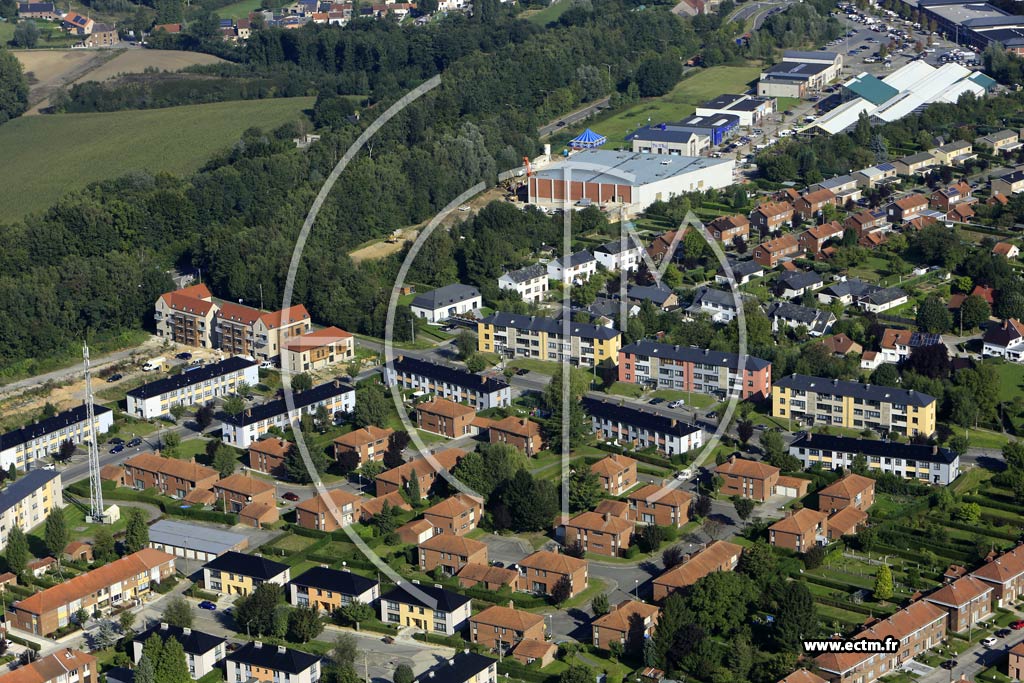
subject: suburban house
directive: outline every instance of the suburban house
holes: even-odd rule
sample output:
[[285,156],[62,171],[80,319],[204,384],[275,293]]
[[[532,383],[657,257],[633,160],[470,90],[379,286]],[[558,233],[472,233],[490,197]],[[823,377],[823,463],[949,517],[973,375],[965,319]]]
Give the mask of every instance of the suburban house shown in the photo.
[[812,419],[819,424],[828,424],[860,430],[870,428],[879,431],[896,431],[911,437],[920,434],[929,436],[936,431],[936,398],[921,392],[833,379],[792,374],[775,381],[772,397],[772,414],[775,418],[805,421]]
[[191,678],[197,680],[210,673],[224,657],[226,653],[226,638],[191,629],[160,623],[136,635],[131,642],[131,652],[134,663],[137,665],[142,656],[144,643],[155,634],[163,642],[172,637],[181,645],[184,651]]
[[992,614],[993,586],[969,574],[928,594],[924,599],[928,602],[936,605],[947,612],[947,630],[958,633],[966,631],[980,622],[988,619]]
[[567,261],[569,267],[563,267],[564,259],[560,256],[553,259],[547,264],[547,273],[549,278],[560,281],[569,281],[575,284],[586,282],[597,270],[597,259],[589,252],[585,250],[570,255]]
[[805,328],[810,337],[819,337],[827,334],[836,320],[836,316],[830,311],[817,308],[811,308],[785,301],[783,302],[771,302],[766,308],[765,313],[772,322],[772,330],[777,333],[785,327],[796,330],[801,327]]
[[799,252],[800,246],[798,238],[795,234],[789,233],[764,242],[756,247],[753,254],[753,259],[767,269],[772,269],[783,259],[794,256]]
[[841,358],[850,355],[860,355],[863,351],[863,347],[843,333],[827,337],[820,342],[834,357]]
[[980,567],[970,573],[973,577],[992,586],[994,590],[993,597],[997,607],[1002,607],[1015,603],[1024,592],[1024,546],[1018,546],[994,558],[988,560]]
[[483,505],[482,500],[464,493],[458,493],[426,509],[423,513],[423,518],[435,527],[435,533],[451,534],[462,537],[476,529],[481,520],[483,513]]
[[410,584],[402,583],[381,597],[380,604],[381,621],[401,627],[412,627],[425,632],[450,636],[461,630],[471,615],[471,599],[443,588],[416,583]]
[[623,600],[608,613],[592,621],[592,646],[609,651],[611,643],[618,642],[630,649],[639,646],[652,636],[657,625],[660,610],[657,606],[633,600]]
[[543,300],[549,289],[548,275],[546,266],[542,264],[535,264],[518,270],[505,272],[498,280],[498,289],[517,292],[522,300],[528,303],[538,303]]
[[994,356],[1017,362],[1024,360],[1024,325],[1018,319],[1010,318],[997,325],[993,325],[987,328],[982,336],[983,344],[982,355],[987,356]]
[[816,545],[821,545],[827,543],[827,514],[808,508],[802,508],[794,512],[788,512],[786,517],[771,525],[768,529],[770,545],[803,553]]
[[515,569],[476,563],[468,563],[456,574],[460,587],[467,588],[479,585],[487,591],[498,591],[506,587],[515,590],[519,575]]
[[206,590],[229,596],[236,595],[246,596],[252,594],[258,586],[264,583],[273,583],[284,587],[290,579],[290,566],[261,557],[230,551],[210,561],[203,565],[203,585]]
[[745,240],[749,239],[750,226],[751,224],[749,218],[745,216],[737,214],[738,215],[724,216],[715,219],[705,226],[708,232],[715,240],[728,244],[737,238]]
[[174,556],[148,547],[85,573],[80,574],[54,586],[40,591],[13,603],[9,609],[8,619],[14,627],[39,636],[47,636],[68,625],[78,609],[106,613],[132,600],[146,596],[153,586],[173,576],[175,572]]
[[564,535],[564,543],[568,546],[579,545],[584,551],[617,558],[630,547],[634,523],[607,513],[601,514],[591,511],[584,511],[563,523]]
[[682,250],[678,247],[682,242],[682,238],[685,234],[686,228],[679,230],[667,231],[656,236],[651,242],[647,249],[647,253],[655,264],[661,264],[668,256],[670,261],[674,262],[679,260],[682,255]]
[[176,406],[204,405],[236,393],[239,386],[252,387],[259,383],[258,363],[237,355],[222,361],[211,363],[131,389],[126,394],[127,413],[133,417],[148,420],[171,414],[170,410]]
[[994,245],[992,252],[993,254],[1010,260],[1018,258],[1020,255],[1020,248],[1015,244],[1008,242],[1001,242]]
[[737,567],[742,551],[742,546],[724,541],[714,541],[702,550],[689,557],[685,562],[670,569],[653,579],[653,600],[660,603],[671,593],[682,589],[695,583],[701,578],[717,571],[732,571]]
[[950,166],[961,165],[966,161],[977,157],[973,151],[973,147],[971,143],[964,140],[958,140],[938,146],[930,150],[938,163],[944,165]]
[[970,184],[962,180],[955,184],[937,189],[929,196],[929,204],[931,208],[944,212],[950,211],[954,205],[966,202],[973,203],[977,201],[972,194],[972,188]]
[[641,340],[621,348],[618,360],[618,380],[659,389],[672,389],[724,397],[729,391],[738,388],[741,398],[759,400],[768,396],[772,384],[771,363],[753,356],[746,356],[742,371],[737,371],[740,360],[738,354]]
[[476,317],[482,305],[482,299],[478,288],[457,283],[438,288],[416,296],[410,304],[413,316],[424,319],[431,323],[441,323],[449,318],[457,316]]
[[1024,676],[1024,643],[1018,643],[1009,650],[1008,655],[1008,669],[1007,673],[1010,678],[1016,680],[1021,680]]
[[759,231],[762,236],[781,230],[783,225],[792,221],[794,213],[794,207],[789,202],[768,202],[754,209],[750,216],[750,226]]
[[779,297],[786,299],[791,299],[802,296],[806,293],[822,287],[824,283],[820,275],[812,271],[805,271],[795,270],[782,272],[776,280],[776,292]]
[[622,337],[617,329],[593,324],[558,320],[546,317],[514,314],[499,311],[479,321],[477,326],[478,336],[478,351],[482,353],[496,353],[507,358],[530,358],[547,361],[560,361],[567,357],[572,363],[587,367],[596,366],[606,359],[616,360]]
[[[415,683],[431,683],[435,681],[447,683],[496,683],[499,679],[496,660],[466,650],[455,654],[452,658],[441,662],[431,668],[415,680]],[[446,0],[439,6],[443,8],[445,2],[451,1]]]
[[63,492],[60,473],[55,470],[35,469],[8,483],[0,492],[0,549],[5,548],[11,530],[17,528],[26,534],[31,529],[44,522],[51,511],[60,510],[64,507]]
[[487,422],[487,426],[489,443],[505,443],[518,449],[529,457],[535,456],[543,447],[543,441],[539,424],[529,419],[510,415],[500,420]]
[[418,544],[419,569],[423,572],[429,572],[438,567],[449,576],[457,574],[467,564],[473,564],[488,565],[488,549],[487,545],[479,541],[448,533],[439,533]]
[[346,570],[342,571],[325,567],[311,567],[298,577],[291,580],[288,584],[286,593],[289,603],[295,606],[312,606],[329,614],[340,608],[356,602],[367,605],[372,605],[380,598],[380,586],[378,582],[358,575]]
[[10,683],[97,683],[99,674],[96,658],[92,655],[76,649],[62,648],[52,652],[18,668],[0,675],[0,681]]
[[93,30],[95,23],[92,19],[84,16],[76,12],[70,11],[62,17],[62,28],[67,31],[70,35],[79,36],[88,36]]
[[880,344],[880,349],[878,359],[880,363],[887,363],[898,364],[907,360],[914,349],[933,345],[942,344],[941,335],[917,332],[899,328],[885,328]]
[[819,499],[818,508],[830,514],[849,507],[853,507],[865,512],[873,505],[875,498],[875,480],[855,473],[850,473],[818,492]]
[[195,490],[206,491],[210,490],[220,477],[217,471],[189,460],[180,460],[162,457],[154,453],[141,453],[124,462],[125,481],[127,485],[138,490],[156,489],[161,494],[178,499],[184,499]]
[[545,619],[542,615],[493,604],[470,618],[470,642],[479,643],[493,650],[506,651],[525,639],[529,639],[543,642],[545,638]]
[[825,469],[850,468],[857,454],[867,457],[869,470],[891,473],[901,478],[912,478],[938,485],[947,485],[959,476],[959,456],[948,449],[935,446],[809,433],[794,440],[789,447],[790,454],[800,459],[804,467],[810,467],[819,462]]
[[280,357],[284,346],[293,338],[303,336],[311,330],[310,314],[301,303],[280,311],[266,312],[240,304],[224,302],[215,314],[215,339],[219,348],[232,355],[250,356],[260,361],[270,361]]
[[975,138],[975,144],[982,147],[987,147],[994,153],[1006,153],[1020,148],[1021,144],[1019,138],[1018,132],[1007,129]]
[[454,439],[464,436],[476,434],[477,429],[473,422],[476,415],[476,410],[469,406],[454,402],[444,398],[436,397],[425,402],[417,404],[415,409],[417,425],[422,430]]
[[862,528],[867,525],[868,519],[868,513],[854,507],[848,507],[831,514],[828,519],[827,524],[827,539],[829,543],[840,539],[844,536],[854,535]]
[[632,237],[628,236],[625,240],[616,240],[610,241],[594,249],[594,256],[598,263],[609,271],[616,272],[623,270],[634,271],[638,269],[645,250]]
[[674,309],[679,306],[678,296],[673,289],[664,284],[660,284],[649,286],[643,286],[628,284],[626,292],[626,298],[629,303],[638,306],[642,305],[646,300],[652,303],[658,308],[665,311]]
[[800,248],[808,254],[814,256],[820,253],[828,241],[833,240],[838,240],[842,238],[846,228],[836,220],[807,229],[797,237]]
[[991,192],[993,196],[998,194],[1008,198],[1017,193],[1024,191],[1024,169],[1019,169],[991,179],[990,184]]
[[300,373],[323,369],[334,364],[353,360],[355,356],[353,335],[334,326],[287,338],[281,346],[281,368],[287,368],[294,373]]
[[720,490],[722,494],[728,496],[737,495],[744,498],[749,498],[758,502],[763,502],[774,493],[780,472],[780,469],[763,462],[738,458],[731,456],[728,460],[715,468],[715,473],[724,479],[724,483]]
[[928,208],[928,199],[924,194],[913,193],[889,204],[887,208],[887,217],[890,223],[897,224],[907,223],[919,217],[924,210]]
[[288,441],[275,436],[271,436],[252,443],[248,450],[248,465],[250,469],[267,474],[280,475],[284,473],[284,462],[293,445]]
[[358,465],[361,466],[367,462],[374,462],[383,461],[384,455],[389,447],[393,429],[369,425],[365,427],[354,429],[350,432],[334,439],[333,443],[334,455],[336,459],[340,459],[345,455],[351,453],[356,454]]
[[96,436],[93,435],[93,425],[88,421],[87,407],[83,404],[57,414],[0,435],[0,467],[8,469],[13,465],[20,470],[40,467],[40,460],[49,461],[50,455],[57,452],[64,441],[80,444],[106,433],[113,427],[113,410],[104,406],[96,405],[94,411]]
[[321,677],[321,657],[280,645],[276,646],[255,641],[247,643],[227,655],[224,661],[225,667],[225,681],[257,681],[264,683],[283,681],[290,683],[316,683]]
[[794,212],[802,220],[807,220],[820,214],[826,206],[835,205],[836,201],[836,195],[829,189],[823,188],[811,192],[805,193],[795,200],[794,205]]
[[728,266],[731,272],[727,272],[724,266],[720,268],[715,277],[715,282],[718,284],[727,285],[733,282],[740,285],[745,284],[753,280],[764,276],[764,267],[760,264],[752,260],[744,261],[738,261],[729,259]]
[[249,407],[237,415],[226,415],[222,421],[222,440],[227,444],[240,449],[247,449],[251,443],[264,437],[272,426],[285,430],[292,427],[300,421],[303,414],[314,416],[321,406],[325,409],[332,420],[336,421],[341,416],[352,412],[355,407],[355,388],[334,380],[292,395],[293,410],[289,408],[284,398]]
[[378,497],[394,492],[398,492],[406,489],[412,477],[417,477],[421,498],[427,498],[436,478],[439,476],[434,468],[435,464],[447,472],[451,470],[466,453],[461,450],[452,448],[443,450],[411,461],[381,473],[375,478],[375,490]]
[[154,318],[157,336],[169,341],[179,344],[204,348],[214,348],[214,320],[218,307],[213,301],[212,294],[206,285],[199,284],[162,294],[157,300],[154,309]]
[[53,21],[60,18],[52,2],[43,3],[31,2],[26,2],[22,3],[18,3],[18,16],[22,19],[39,19]]
[[418,391],[474,406],[479,410],[509,406],[511,402],[511,390],[507,381],[500,375],[479,375],[466,370],[406,356],[398,356],[394,361],[385,365],[384,372],[384,383],[389,387],[397,386],[402,390]]
[[634,486],[637,482],[637,461],[627,456],[618,454],[611,454],[590,465],[590,471],[596,473],[600,481],[601,489],[610,496],[620,496]]
[[736,298],[731,291],[724,291],[702,285],[695,290],[693,302],[686,309],[687,316],[706,315],[715,323],[729,323],[737,316],[737,303]]
[[867,189],[870,189],[881,183],[887,182],[896,178],[897,174],[896,166],[892,163],[885,162],[874,166],[859,170],[852,174],[859,187]]
[[627,495],[628,507],[628,519],[641,524],[654,524],[658,526],[670,526],[680,528],[689,521],[689,513],[692,500],[692,495],[678,488],[663,487],[656,484],[650,484]]
[[[279,517],[276,502],[276,489],[274,485],[263,480],[255,478],[246,473],[236,473],[213,483],[213,504],[223,511],[238,514],[242,522],[258,528],[276,521]],[[211,502],[199,497],[196,502]]]
[[915,154],[904,156],[892,162],[898,175],[906,176],[910,176],[923,173],[933,168],[938,165],[938,161],[932,153],[927,151],[923,151]]
[[554,552],[542,550],[529,555],[518,563],[519,571],[518,590],[545,595],[550,595],[554,587],[563,577],[570,582],[570,597],[574,596],[586,589],[588,584],[588,564],[585,560]]
[[295,521],[298,526],[308,529],[328,532],[348,526],[359,521],[361,514],[361,497],[343,489],[331,489],[323,493],[315,492],[313,496],[297,504],[295,508]]
[[863,210],[847,218],[844,222],[844,226],[856,230],[859,238],[872,233],[884,231],[891,227],[888,222],[886,210]]

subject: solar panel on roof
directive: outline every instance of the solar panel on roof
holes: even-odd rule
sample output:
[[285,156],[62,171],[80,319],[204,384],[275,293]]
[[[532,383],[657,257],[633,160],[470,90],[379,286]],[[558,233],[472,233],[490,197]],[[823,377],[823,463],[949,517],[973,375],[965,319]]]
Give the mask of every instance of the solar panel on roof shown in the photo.
[[886,162],[877,165],[877,169],[885,171],[894,170],[895,166],[890,163]]

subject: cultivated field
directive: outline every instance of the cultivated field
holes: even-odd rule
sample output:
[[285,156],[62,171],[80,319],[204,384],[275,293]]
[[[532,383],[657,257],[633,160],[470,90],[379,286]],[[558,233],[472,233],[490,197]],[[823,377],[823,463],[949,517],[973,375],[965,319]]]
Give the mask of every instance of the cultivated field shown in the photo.
[[225,62],[220,58],[209,54],[171,50],[160,50],[135,49],[126,51],[80,78],[75,82],[102,81],[124,74],[144,72],[148,68],[155,68],[161,71],[174,72],[193,65],[204,65]]
[[[0,185],[6,189],[0,196],[0,220],[17,219],[29,213],[46,209],[65,193],[98,180],[113,178],[131,171],[186,173],[194,171],[216,151],[230,146],[247,128],[255,126],[268,130],[303,116],[302,110],[312,107],[314,98],[289,98],[194,105],[152,110],[22,117],[0,127],[0,148],[5,151],[5,163],[0,166]],[[68,140],[75,140],[74,151],[69,153]]]

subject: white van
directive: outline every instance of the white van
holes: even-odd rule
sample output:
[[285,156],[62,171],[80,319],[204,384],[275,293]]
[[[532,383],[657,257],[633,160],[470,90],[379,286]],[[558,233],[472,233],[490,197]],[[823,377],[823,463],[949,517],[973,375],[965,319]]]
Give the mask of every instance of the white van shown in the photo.
[[157,357],[147,361],[144,365],[142,369],[143,371],[148,372],[156,370],[160,370],[166,362],[166,357]]

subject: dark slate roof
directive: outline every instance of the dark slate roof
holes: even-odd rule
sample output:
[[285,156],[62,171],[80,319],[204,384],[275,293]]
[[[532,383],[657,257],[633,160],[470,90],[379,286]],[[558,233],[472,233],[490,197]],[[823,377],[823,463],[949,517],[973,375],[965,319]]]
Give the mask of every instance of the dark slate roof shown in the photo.
[[474,680],[475,676],[487,670],[496,660],[479,654],[468,652],[459,652],[451,659],[440,663],[421,675],[416,679],[416,683],[437,683],[448,682],[461,683],[465,681]]
[[[84,404],[62,412],[54,416],[6,433],[0,436],[0,451],[15,447],[33,440],[58,431],[63,428],[83,422],[87,419],[87,409]],[[95,405],[95,414],[97,421],[100,415],[111,412],[109,408]]]
[[835,452],[856,453],[867,456],[899,458],[934,463],[951,464],[957,457],[952,451],[946,448],[858,438],[821,434],[807,434],[793,441],[790,448],[813,448]]
[[1024,180],[1024,170],[1016,170],[998,177],[999,179],[1005,181],[1009,183],[1015,183]]
[[814,272],[794,271],[786,271],[779,276],[778,282],[784,289],[797,290],[817,285],[823,282],[821,276]]
[[56,470],[36,469],[28,472],[5,487],[0,493],[0,515],[9,510],[35,491],[60,475]]
[[657,433],[683,437],[701,430],[700,428],[677,419],[671,418],[622,404],[615,401],[606,401],[584,396],[581,403],[588,414],[603,419],[607,419],[645,429]]
[[850,396],[858,399],[903,404],[924,407],[935,403],[935,398],[922,392],[856,382],[795,374],[790,374],[776,381],[774,386],[796,390],[843,396]]
[[[547,317],[523,315],[501,312],[496,312],[480,321],[486,324],[491,324],[496,326],[509,327],[519,330],[542,331],[552,334],[562,335],[564,325],[560,321]],[[578,323],[570,321],[570,335],[590,339],[599,339],[604,340],[611,339],[619,335],[618,330],[586,323]]]
[[459,303],[480,296],[479,290],[475,287],[457,283],[435,289],[417,296],[413,300],[410,306],[432,310],[435,310],[451,304]]
[[834,62],[837,55],[837,52],[821,51],[811,51],[785,50],[783,54],[783,59],[793,61],[822,60],[830,60]]
[[[622,353],[671,359],[681,361],[723,366],[733,369],[737,367],[739,356],[735,353],[702,349],[692,346],[683,346],[660,343],[648,340],[642,340],[625,346],[621,349]],[[768,361],[752,356],[746,356],[744,365],[746,370],[755,371],[763,369],[771,365]]]
[[680,128],[688,128],[692,130],[716,130],[723,127],[727,128],[734,127],[739,124],[739,116],[722,112],[707,116],[692,115],[675,124]]
[[612,255],[639,249],[643,247],[638,246],[633,239],[627,239],[624,248],[621,240],[613,240],[601,245],[595,249],[595,252],[599,252]]
[[18,11],[21,13],[29,13],[50,12],[54,11],[54,3],[18,3]]
[[302,673],[317,662],[321,661],[320,657],[301,651],[289,648],[279,648],[275,645],[263,644],[259,646],[252,641],[244,645],[234,652],[229,654],[226,659],[235,662],[288,673],[295,675]]
[[[570,255],[569,259],[570,267],[578,266],[585,263],[596,260],[590,252],[584,250],[582,251],[576,252]],[[563,261],[562,257],[558,257],[554,261],[557,265],[561,265]]]
[[687,143],[698,134],[690,129],[682,129],[677,126],[665,124],[664,126],[647,126],[640,128],[626,136],[627,141],[637,140],[644,141],[675,143]]
[[766,315],[770,318],[778,318],[788,321],[794,321],[806,325],[810,330],[824,334],[834,317],[831,312],[802,306],[788,302],[773,302],[766,307]]
[[772,78],[779,79],[805,80],[830,68],[833,65],[820,63],[807,63],[799,62],[785,61],[768,68],[764,73]]
[[882,289],[868,294],[864,297],[867,301],[873,304],[878,304],[889,303],[903,297],[907,296],[906,292],[896,286],[890,288]]
[[205,654],[227,640],[223,637],[214,635],[192,629],[187,635],[182,627],[164,624],[158,624],[132,638],[135,642],[144,643],[151,636],[155,634],[165,641],[172,636],[181,645],[186,653],[197,655]]
[[256,362],[240,356],[234,356],[219,362],[207,364],[197,369],[145,384],[127,392],[127,395],[139,399],[146,399],[207,381],[223,375],[243,370],[249,367],[257,366]]
[[432,585],[417,584],[412,587],[426,599],[422,600],[402,585],[397,586],[381,597],[381,601],[393,601],[445,612],[451,612],[461,607],[470,601],[470,598],[446,589],[436,587]]
[[[731,261],[730,266],[734,275],[740,278],[758,273],[763,273],[764,267],[755,261],[751,260],[745,261]],[[719,272],[724,274],[724,269],[720,268]]]
[[468,388],[484,393],[491,393],[508,388],[508,383],[501,377],[489,375],[479,375],[466,370],[407,356],[401,356],[393,361],[393,368],[397,373],[407,375],[419,375],[455,386]]
[[627,299],[648,300],[661,307],[669,297],[674,294],[673,290],[665,285],[655,286],[631,286],[627,288]]
[[825,288],[824,293],[837,297],[853,296],[858,297],[865,296],[881,290],[881,288],[875,285],[856,278],[851,278],[844,281],[835,283]]
[[242,575],[263,580],[268,580],[279,575],[290,567],[287,565],[254,555],[249,555],[233,551],[229,551],[206,563],[203,568]]
[[506,272],[504,276],[516,283],[523,283],[547,275],[547,270],[545,266],[541,264],[535,264],[524,268],[512,271]]
[[296,585],[323,589],[349,596],[361,595],[375,586],[377,582],[373,580],[360,576],[349,571],[341,571],[324,567],[314,567],[309,569],[297,578],[292,579],[291,583]]
[[[223,421],[234,426],[245,426],[283,414],[288,410],[284,398],[253,406],[236,416],[225,416]],[[353,387],[333,380],[305,391],[293,393],[294,406],[296,410],[336,396],[355,391]]]
[[695,295],[691,309],[698,308],[705,302],[715,304],[728,308],[736,309],[736,302],[731,292],[727,292],[711,288],[705,287],[699,290]]

